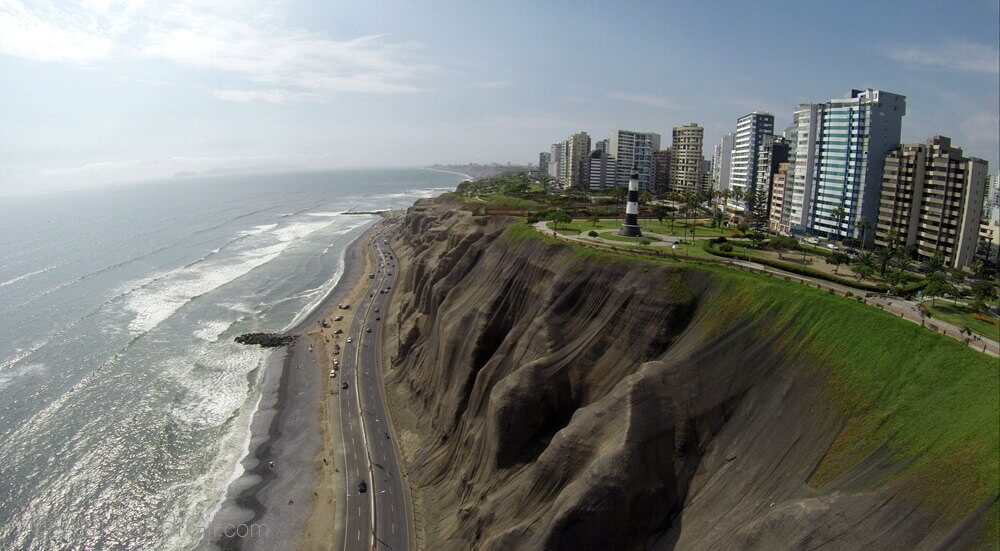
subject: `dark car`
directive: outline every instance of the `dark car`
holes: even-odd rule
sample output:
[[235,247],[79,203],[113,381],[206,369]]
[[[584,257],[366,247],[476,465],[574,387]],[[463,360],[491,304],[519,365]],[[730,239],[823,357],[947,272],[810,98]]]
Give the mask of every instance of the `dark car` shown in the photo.
[[347,382],[343,382],[341,386],[342,389],[348,389],[349,386]]
[[358,484],[358,489],[359,493],[365,493],[367,489],[367,486],[365,481],[359,481]]
[[371,332],[371,328],[369,327],[367,328],[366,329],[366,333],[370,333]]

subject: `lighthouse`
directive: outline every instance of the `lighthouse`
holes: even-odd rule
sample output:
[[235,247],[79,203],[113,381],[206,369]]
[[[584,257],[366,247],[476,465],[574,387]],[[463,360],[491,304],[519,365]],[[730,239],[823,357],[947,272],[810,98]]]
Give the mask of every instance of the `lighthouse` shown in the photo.
[[633,165],[628,185],[628,190],[625,221],[621,228],[619,235],[630,237],[642,237],[641,227],[638,224],[638,208],[639,194],[638,169],[636,165]]

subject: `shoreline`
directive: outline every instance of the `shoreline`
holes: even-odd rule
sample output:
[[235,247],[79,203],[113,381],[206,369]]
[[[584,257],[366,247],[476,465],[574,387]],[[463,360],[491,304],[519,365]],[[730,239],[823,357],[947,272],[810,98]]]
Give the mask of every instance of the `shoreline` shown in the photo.
[[361,281],[367,267],[366,245],[381,219],[364,228],[345,250],[342,274],[330,292],[295,325],[283,333],[300,335],[300,339],[281,350],[275,350],[267,360],[258,405],[250,425],[251,436],[248,452],[240,461],[244,472],[230,483],[224,500],[206,527],[198,548],[221,549],[263,548],[274,549],[298,548],[306,536],[306,525],[316,507],[317,490],[321,479],[320,470],[326,462],[320,457],[327,435],[320,430],[325,388],[325,370],[318,367],[328,361],[318,332],[313,330]]
[[468,180],[474,180],[474,178],[467,174],[455,171],[434,168],[428,167],[419,167],[426,170],[451,174],[454,174],[465,177]]

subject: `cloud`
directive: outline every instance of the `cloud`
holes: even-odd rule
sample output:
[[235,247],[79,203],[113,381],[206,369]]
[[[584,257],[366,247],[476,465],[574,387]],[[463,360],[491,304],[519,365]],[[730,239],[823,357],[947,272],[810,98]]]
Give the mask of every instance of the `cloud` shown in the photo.
[[665,98],[654,96],[620,92],[612,92],[605,95],[607,98],[631,102],[662,109],[675,109],[679,106]]
[[112,39],[87,18],[75,17],[71,14],[54,10],[48,10],[44,13],[37,13],[30,10],[17,0],[0,0],[0,54],[38,61],[59,61],[88,62],[108,57],[112,48]]
[[282,103],[325,100],[339,93],[400,94],[420,91],[419,80],[437,68],[415,58],[424,46],[411,42],[396,42],[383,35],[367,35],[339,41],[312,31],[281,26],[271,6],[264,13],[238,20],[230,15],[232,8],[225,13],[212,12],[212,3],[199,4],[195,1],[166,2],[145,6],[133,0],[93,0],[59,9],[42,6],[27,7],[19,0],[0,0],[0,54],[40,61],[88,63],[134,59],[157,60],[206,71],[206,82],[222,75],[230,81],[225,88],[212,91],[216,97],[227,101]]
[[994,75],[1000,74],[1000,49],[992,45],[982,44],[961,40],[952,40],[933,47],[900,45],[888,51],[889,59],[911,66],[965,72],[982,73]]

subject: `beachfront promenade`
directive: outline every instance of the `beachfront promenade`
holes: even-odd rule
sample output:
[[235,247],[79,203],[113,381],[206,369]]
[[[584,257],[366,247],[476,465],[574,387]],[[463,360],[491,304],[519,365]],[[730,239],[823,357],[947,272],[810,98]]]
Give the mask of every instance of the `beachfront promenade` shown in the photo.
[[[391,292],[380,292],[393,287],[395,270],[391,252],[377,234],[370,246],[375,258],[376,271],[368,290],[358,304],[347,337],[353,339],[351,343],[344,342],[340,383],[349,385],[340,391],[340,414],[344,454],[346,496],[341,510],[345,518],[342,548],[346,550],[383,549],[401,551],[411,548],[412,519],[411,508],[392,428],[386,410],[382,386],[380,342],[382,320],[375,319],[383,316]],[[363,494],[358,487],[362,481],[367,486]]]
[[[766,275],[798,283],[847,297],[860,297],[864,303],[883,310],[964,343],[976,350],[992,356],[1000,356],[1000,342],[978,335],[970,336],[963,333],[961,329],[942,320],[925,318],[921,315],[918,302],[907,300],[897,297],[874,293],[819,279],[792,273],[750,261],[735,260],[720,258],[718,260],[698,258],[689,260],[725,265],[731,268]],[[541,221],[532,225],[534,229],[545,235],[583,246],[615,252],[622,252],[683,259],[690,259],[680,254],[672,254],[672,249],[641,251],[625,243],[561,234],[546,227],[547,221]],[[683,239],[673,236],[671,241]]]

